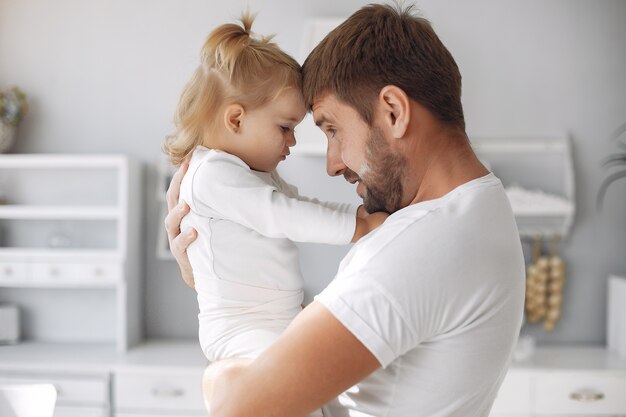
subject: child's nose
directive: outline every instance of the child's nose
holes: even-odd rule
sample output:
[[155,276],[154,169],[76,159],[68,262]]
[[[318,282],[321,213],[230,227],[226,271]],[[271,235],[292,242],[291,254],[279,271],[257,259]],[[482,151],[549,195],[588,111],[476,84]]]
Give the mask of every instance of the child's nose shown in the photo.
[[295,146],[296,142],[295,134],[292,132],[290,132],[287,136],[286,143],[288,147],[290,147]]

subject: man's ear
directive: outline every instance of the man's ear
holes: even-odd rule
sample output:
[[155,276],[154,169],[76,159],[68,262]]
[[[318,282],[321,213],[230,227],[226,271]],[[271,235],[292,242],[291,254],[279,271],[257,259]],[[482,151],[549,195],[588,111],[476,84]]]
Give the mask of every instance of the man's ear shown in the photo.
[[382,88],[378,96],[382,119],[385,128],[388,129],[394,138],[403,138],[408,128],[411,115],[410,100],[405,91],[398,87],[393,85],[389,85]]
[[227,130],[232,133],[237,133],[240,131],[244,116],[245,112],[244,108],[239,104],[232,104],[227,106],[224,113],[224,123]]

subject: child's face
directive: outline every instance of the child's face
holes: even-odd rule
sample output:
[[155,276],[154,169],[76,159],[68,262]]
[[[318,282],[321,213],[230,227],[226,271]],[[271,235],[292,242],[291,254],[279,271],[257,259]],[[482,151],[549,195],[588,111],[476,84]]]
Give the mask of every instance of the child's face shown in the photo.
[[290,154],[289,148],[296,144],[294,133],[295,126],[299,124],[305,116],[306,110],[301,93],[293,87],[282,92],[276,99],[261,107],[248,112],[244,117],[241,130],[240,153],[239,157],[243,160],[254,170],[268,172],[273,171],[281,161],[286,159],[286,156]]

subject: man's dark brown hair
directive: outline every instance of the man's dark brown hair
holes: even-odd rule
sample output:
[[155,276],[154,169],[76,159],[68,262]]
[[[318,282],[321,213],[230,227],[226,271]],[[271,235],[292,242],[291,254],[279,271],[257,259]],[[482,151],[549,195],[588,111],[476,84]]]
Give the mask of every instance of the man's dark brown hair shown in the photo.
[[437,36],[428,21],[413,14],[411,6],[403,9],[396,6],[372,4],[360,9],[325,37],[310,54],[303,65],[303,91],[307,106],[311,107],[315,98],[324,93],[331,93],[357,110],[367,124],[371,126],[373,121],[373,104],[380,90],[387,85],[394,85],[404,90],[409,97],[425,107],[444,123],[452,127],[464,129],[465,125],[461,100],[461,76],[457,65],[450,53]]

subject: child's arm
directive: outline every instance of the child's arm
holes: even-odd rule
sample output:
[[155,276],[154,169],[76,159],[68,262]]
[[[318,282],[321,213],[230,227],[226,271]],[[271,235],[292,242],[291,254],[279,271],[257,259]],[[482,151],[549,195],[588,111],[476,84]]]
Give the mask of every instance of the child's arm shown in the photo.
[[205,161],[195,172],[192,183],[193,209],[196,213],[208,217],[231,220],[268,237],[287,238],[293,241],[334,244],[347,244],[352,240],[356,227],[356,206],[349,205],[346,210],[340,210],[310,201],[304,201],[287,195],[270,181],[262,179],[237,158],[227,155],[217,155],[214,159]]
[[383,223],[389,216],[389,214],[382,212],[376,212],[362,217],[357,215],[356,222],[356,229],[352,241],[353,243],[357,241],[367,234],[375,229]]
[[[382,224],[389,215],[386,213],[381,212],[370,214],[366,211],[363,205],[359,205],[356,211],[356,225],[354,234],[351,242],[354,243],[367,234]],[[316,198],[307,197],[300,194],[298,188],[293,185],[286,182],[275,172],[274,177],[279,183],[282,190],[288,195],[302,201],[308,201],[341,211],[354,212],[355,206],[347,203],[329,202],[321,201]]]
[[297,187],[284,181],[278,174],[279,173],[273,172],[273,177],[280,185],[280,191],[291,197],[296,198],[301,201],[306,201],[322,205],[329,208],[336,210],[347,212],[352,212],[357,209],[357,206],[349,203],[344,203],[329,201],[322,201],[314,197],[310,197],[306,196],[300,194]]

